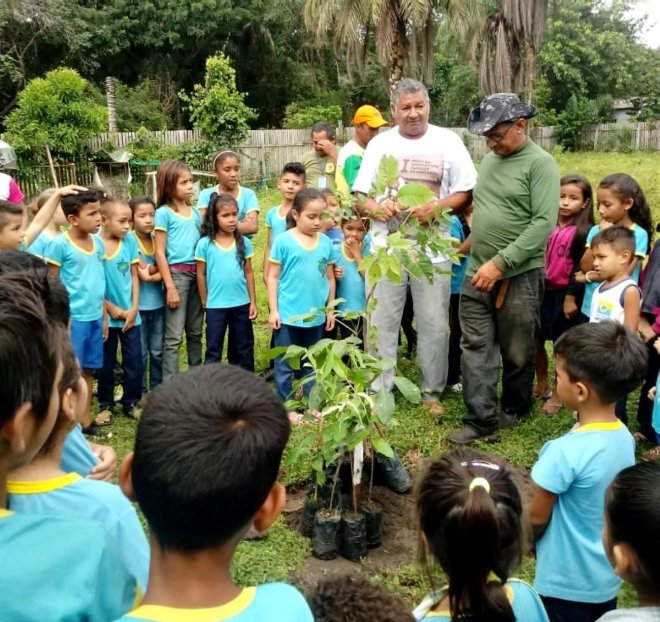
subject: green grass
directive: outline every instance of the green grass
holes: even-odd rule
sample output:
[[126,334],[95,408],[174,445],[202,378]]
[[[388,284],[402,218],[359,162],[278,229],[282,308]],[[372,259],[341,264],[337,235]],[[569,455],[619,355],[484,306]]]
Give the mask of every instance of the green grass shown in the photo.
[[[397,448],[408,466],[415,471],[422,459],[450,449],[446,439],[448,433],[458,428],[465,411],[461,395],[448,393],[443,401],[446,411],[440,424],[424,410],[397,398],[396,423],[388,430],[391,443]],[[265,541],[241,543],[234,561],[234,575],[241,584],[252,584],[267,581],[294,578],[304,572],[304,561],[309,555],[308,541],[279,520]],[[614,172],[628,172],[638,179],[651,205],[656,223],[660,216],[660,153],[613,154],[609,153],[558,154],[557,158],[562,174],[578,172],[588,177],[596,188],[601,177]],[[525,422],[501,433],[501,442],[495,445],[477,445],[480,449],[500,455],[516,465],[531,469],[544,442],[565,433],[573,423],[573,415],[564,409],[555,417],[541,416],[536,405],[532,416]],[[262,261],[266,232],[263,220],[268,209],[281,201],[277,190],[267,189],[259,193],[261,209],[261,227],[253,241],[256,253],[253,262],[256,280],[259,315],[255,325],[257,372],[266,369],[268,362],[265,354],[269,347],[270,331],[267,326],[267,309],[265,288],[262,279]],[[413,603],[428,589],[428,582],[413,560],[415,551],[411,551],[410,563],[369,574],[373,578]],[[110,436],[102,441],[114,445],[120,461],[132,447],[136,422],[118,416],[107,432]],[[283,482],[288,485],[304,483],[310,472],[310,463],[303,461],[283,473]],[[413,362],[400,358],[399,363],[402,372],[413,380],[419,380],[419,373]],[[526,558],[519,575],[531,581],[534,571],[534,561]],[[623,587],[620,604],[631,606],[637,601],[630,587]],[[638,391],[629,400],[629,412],[633,427],[638,396]],[[290,442],[294,445],[302,432],[295,428]],[[181,362],[184,369],[185,352],[181,352]]]

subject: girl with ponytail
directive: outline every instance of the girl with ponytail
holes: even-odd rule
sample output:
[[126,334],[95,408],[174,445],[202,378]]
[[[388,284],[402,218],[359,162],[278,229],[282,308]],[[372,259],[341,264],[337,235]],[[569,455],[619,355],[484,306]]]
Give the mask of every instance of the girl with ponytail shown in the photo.
[[547,622],[548,618],[539,597],[529,585],[509,576],[518,566],[531,541],[523,520],[521,499],[507,466],[484,454],[469,450],[458,450],[430,460],[418,489],[416,502],[423,558],[429,568],[435,560],[448,578],[448,585],[427,597],[413,612],[417,620],[476,622]]

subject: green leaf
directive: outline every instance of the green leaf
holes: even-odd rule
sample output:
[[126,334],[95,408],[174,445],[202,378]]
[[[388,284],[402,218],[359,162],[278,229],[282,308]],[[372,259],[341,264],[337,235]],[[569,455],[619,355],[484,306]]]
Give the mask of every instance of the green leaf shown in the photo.
[[381,437],[373,437],[371,440],[374,448],[377,452],[390,458],[394,458],[394,453],[392,447]]
[[399,376],[394,376],[394,383],[405,399],[412,403],[417,404],[421,401],[421,392],[417,385],[412,382],[407,378]]
[[436,196],[430,188],[422,184],[415,183],[405,185],[398,190],[397,199],[400,205],[407,207],[413,207],[421,205],[435,198]]
[[377,181],[383,183],[390,188],[394,188],[398,181],[399,173],[397,159],[393,156],[383,156],[379,164],[377,175]]
[[391,392],[382,388],[375,394],[374,406],[377,418],[384,424],[386,424],[391,420],[395,410],[395,403],[394,398]]

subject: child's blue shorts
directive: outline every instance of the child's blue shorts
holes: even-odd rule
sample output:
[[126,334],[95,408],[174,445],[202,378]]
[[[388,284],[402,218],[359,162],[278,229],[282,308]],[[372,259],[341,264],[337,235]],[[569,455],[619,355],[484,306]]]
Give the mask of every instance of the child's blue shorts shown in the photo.
[[99,369],[103,367],[103,330],[102,319],[90,321],[81,321],[71,318],[71,325],[70,334],[74,352],[80,363],[81,369],[86,370]]

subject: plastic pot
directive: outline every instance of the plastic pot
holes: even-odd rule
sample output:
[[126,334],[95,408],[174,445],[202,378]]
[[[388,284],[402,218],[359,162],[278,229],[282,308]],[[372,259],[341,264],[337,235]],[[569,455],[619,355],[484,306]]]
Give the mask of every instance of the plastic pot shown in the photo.
[[366,523],[366,536],[367,548],[371,549],[378,548],[382,543],[383,511],[381,507],[376,504],[371,503],[361,509],[365,513]]
[[301,523],[301,531],[302,535],[308,538],[312,538],[314,527],[314,521],[316,512],[325,507],[324,500],[317,498],[316,500],[312,494],[306,498],[303,508]]
[[341,524],[341,516],[337,511],[324,509],[317,511],[314,518],[314,522],[312,538],[312,552],[315,557],[322,560],[327,560],[334,559],[337,555],[339,533]]
[[351,561],[358,561],[366,555],[367,551],[366,528],[366,518],[364,514],[360,512],[345,512],[341,518],[340,543],[340,552],[343,557]]

